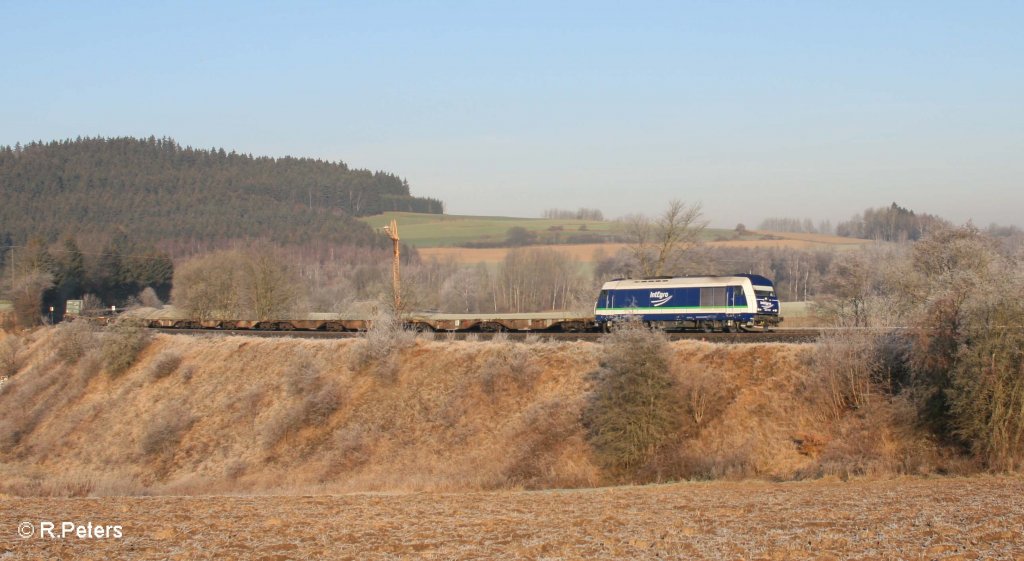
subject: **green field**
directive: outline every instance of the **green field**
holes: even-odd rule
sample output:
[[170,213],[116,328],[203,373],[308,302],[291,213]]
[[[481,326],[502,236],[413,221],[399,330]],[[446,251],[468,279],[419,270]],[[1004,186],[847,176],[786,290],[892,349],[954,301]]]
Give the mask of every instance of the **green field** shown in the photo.
[[[564,242],[569,236],[580,233],[619,235],[623,234],[623,223],[614,221],[564,220],[554,219],[448,215],[390,212],[361,219],[376,228],[381,228],[393,219],[397,221],[400,237],[404,243],[417,247],[449,247],[469,243],[499,243],[504,241],[510,228],[518,226],[542,235],[553,237],[552,243]],[[703,233],[706,241],[734,235],[733,230],[717,229],[708,229]],[[756,239],[755,235],[748,239]]]

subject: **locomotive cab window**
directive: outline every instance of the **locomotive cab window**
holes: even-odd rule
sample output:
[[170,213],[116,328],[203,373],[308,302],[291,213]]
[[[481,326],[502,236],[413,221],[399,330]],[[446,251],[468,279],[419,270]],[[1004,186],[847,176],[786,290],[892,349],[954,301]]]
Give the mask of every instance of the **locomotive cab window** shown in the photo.
[[731,301],[730,305],[735,306],[746,306],[747,304],[746,296],[742,286],[730,286]]

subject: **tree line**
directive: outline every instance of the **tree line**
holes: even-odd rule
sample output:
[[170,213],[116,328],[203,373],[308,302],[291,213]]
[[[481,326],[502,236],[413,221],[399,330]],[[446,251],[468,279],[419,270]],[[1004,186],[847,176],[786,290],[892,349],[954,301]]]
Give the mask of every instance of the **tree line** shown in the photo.
[[604,221],[604,217],[603,212],[599,209],[594,209],[581,207],[574,211],[570,210],[553,208],[545,210],[542,214],[542,219],[573,220]]
[[828,234],[833,234],[833,229],[831,222],[827,220],[820,221],[816,224],[809,218],[800,219],[798,218],[775,217],[763,219],[757,229],[761,230],[776,232],[797,233]]
[[916,241],[931,232],[952,226],[948,221],[937,216],[924,213],[916,213],[893,202],[889,207],[869,208],[847,221],[839,223],[836,228],[837,235],[848,237],[895,242],[896,241]]
[[838,223],[834,229],[830,221],[819,221],[816,225],[811,219],[785,218],[774,217],[763,220],[759,226],[759,230],[794,233],[836,234],[840,236],[893,242],[918,240],[932,231],[950,227],[951,223],[943,218],[925,213],[917,213],[894,202],[889,207],[868,208],[845,221]]
[[67,237],[57,244],[46,244],[39,238],[33,238],[25,245],[17,246],[10,243],[10,238],[6,236],[0,255],[3,293],[13,304],[19,326],[27,327],[38,324],[44,320],[60,321],[64,315],[67,300],[85,300],[87,307],[98,309],[112,305],[122,307],[140,302],[140,298],[156,305],[169,298],[174,274],[174,266],[171,257],[151,244],[134,241],[123,232],[117,232],[100,252],[87,252],[82,250],[74,237]]

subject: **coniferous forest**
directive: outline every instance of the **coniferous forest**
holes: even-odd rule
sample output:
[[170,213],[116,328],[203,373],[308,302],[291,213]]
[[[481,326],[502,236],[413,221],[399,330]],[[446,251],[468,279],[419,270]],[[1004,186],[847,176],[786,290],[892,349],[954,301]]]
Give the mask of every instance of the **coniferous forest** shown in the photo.
[[352,169],[343,163],[312,159],[260,157],[217,149],[183,147],[170,138],[88,138],[0,147],[0,236],[8,235],[18,246],[37,236],[49,244],[68,236],[109,238],[112,230],[124,231],[135,243],[192,242],[214,243],[237,239],[263,239],[286,245],[307,243],[312,240],[350,245],[376,245],[380,243],[369,227],[353,218],[392,210],[441,213],[440,200],[410,196],[408,183],[392,173]]
[[356,217],[392,210],[440,214],[443,208],[440,200],[410,196],[408,182],[391,173],[352,169],[344,163],[294,157],[274,158],[182,146],[170,138],[86,138],[0,147],[0,268],[3,272],[3,297],[14,301],[26,323],[36,320],[37,311],[53,307],[58,320],[67,300],[91,294],[105,305],[124,303],[148,287],[162,300],[169,298],[175,260],[236,244],[268,243],[272,246],[333,254],[335,248],[389,249],[392,242]]

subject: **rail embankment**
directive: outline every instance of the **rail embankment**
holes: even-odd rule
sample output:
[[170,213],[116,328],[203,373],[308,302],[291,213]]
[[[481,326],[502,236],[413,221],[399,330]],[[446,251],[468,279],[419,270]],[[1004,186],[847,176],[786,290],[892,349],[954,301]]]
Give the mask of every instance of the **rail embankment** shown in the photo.
[[[898,398],[873,394],[870,388],[849,388],[817,358],[815,344],[718,345],[694,341],[601,342],[459,341],[406,334],[373,334],[353,340],[266,339],[242,337],[196,337],[59,327],[0,337],[0,366],[10,378],[0,389],[0,495],[220,494],[224,493],[461,491],[491,489],[589,487],[615,483],[726,478],[798,479],[826,476],[879,476],[955,470],[958,464],[916,427],[914,413]],[[654,393],[609,391],[625,379]],[[621,370],[634,378],[615,378]]]

